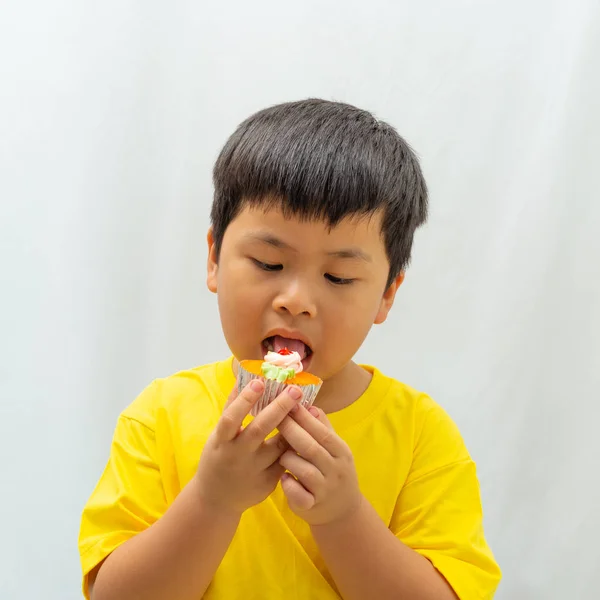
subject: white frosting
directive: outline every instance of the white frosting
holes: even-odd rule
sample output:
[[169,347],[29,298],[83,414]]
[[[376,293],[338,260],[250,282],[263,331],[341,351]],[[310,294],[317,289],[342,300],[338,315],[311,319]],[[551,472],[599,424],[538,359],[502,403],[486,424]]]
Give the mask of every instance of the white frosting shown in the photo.
[[275,366],[287,369],[291,368],[297,373],[301,372],[303,369],[301,358],[299,353],[294,351],[287,355],[283,355],[276,352],[269,351],[264,358],[265,361]]

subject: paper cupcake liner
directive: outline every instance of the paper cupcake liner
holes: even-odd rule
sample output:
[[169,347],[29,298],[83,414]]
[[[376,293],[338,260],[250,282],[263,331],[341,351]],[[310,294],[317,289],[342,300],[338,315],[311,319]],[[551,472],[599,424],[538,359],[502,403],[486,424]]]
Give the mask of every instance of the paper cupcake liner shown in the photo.
[[[237,384],[237,390],[238,394],[254,379],[260,379],[264,381],[265,385],[265,389],[261,397],[253,406],[250,412],[251,415],[255,416],[282,393],[288,387],[288,383],[282,383],[268,379],[250,372],[245,369],[240,365],[238,369]],[[308,409],[314,402],[321,386],[320,384],[296,385],[304,393],[300,404]]]

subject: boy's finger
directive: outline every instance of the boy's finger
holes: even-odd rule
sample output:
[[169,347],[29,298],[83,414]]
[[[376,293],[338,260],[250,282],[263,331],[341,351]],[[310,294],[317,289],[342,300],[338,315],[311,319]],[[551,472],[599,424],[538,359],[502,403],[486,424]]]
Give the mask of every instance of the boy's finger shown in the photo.
[[293,409],[297,408],[302,396],[302,392],[297,388],[293,386],[288,386],[280,395],[261,411],[239,436],[240,443],[245,443],[253,450],[258,449],[268,435],[277,428]]
[[330,429],[334,430],[333,426],[327,417],[323,410],[315,406],[311,406],[307,411]]
[[288,450],[279,458],[279,463],[297,479],[303,486],[309,492],[316,496],[324,481],[324,477],[320,470],[315,466],[300,456],[294,450]]
[[257,379],[250,382],[232,402],[226,406],[216,427],[216,435],[218,440],[223,441],[229,441],[238,436],[244,419],[249,413],[252,407],[258,400],[261,396],[264,390],[264,383]]
[[287,499],[291,509],[296,512],[301,512],[309,510],[315,505],[315,497],[302,486],[293,476],[286,472],[281,478],[282,489]]
[[[326,476],[331,469],[333,461],[332,455],[320,444],[316,440],[300,423],[296,422],[294,414],[284,420],[278,429],[294,451],[312,464]],[[302,410],[306,412],[309,419],[315,422],[315,424],[328,431],[323,424],[317,422],[315,418],[306,411],[306,409],[300,408],[296,413]]]
[[[346,444],[335,432],[329,421],[321,410],[320,418],[316,418],[310,411],[302,407],[292,415],[294,421],[334,458],[345,454]],[[290,444],[302,455],[302,451],[295,447],[295,442],[290,437],[287,432],[283,431],[284,435]],[[299,434],[296,435],[300,441]],[[304,445],[309,442],[304,441]]]
[[273,464],[278,462],[280,458],[290,447],[284,437],[279,433],[264,442],[262,447],[257,454],[257,463],[260,468],[266,468]]
[[277,461],[266,469],[264,473],[266,479],[271,485],[275,486],[281,478],[285,472],[285,469],[280,465],[278,461]]

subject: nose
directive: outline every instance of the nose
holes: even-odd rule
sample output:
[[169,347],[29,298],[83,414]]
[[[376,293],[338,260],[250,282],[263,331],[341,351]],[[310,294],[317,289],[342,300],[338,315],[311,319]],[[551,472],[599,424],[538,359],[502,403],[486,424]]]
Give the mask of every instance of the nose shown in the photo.
[[312,317],[316,316],[317,312],[317,307],[309,288],[308,284],[295,280],[287,282],[287,284],[276,296],[273,301],[273,309],[279,313],[288,313],[294,317],[301,315]]

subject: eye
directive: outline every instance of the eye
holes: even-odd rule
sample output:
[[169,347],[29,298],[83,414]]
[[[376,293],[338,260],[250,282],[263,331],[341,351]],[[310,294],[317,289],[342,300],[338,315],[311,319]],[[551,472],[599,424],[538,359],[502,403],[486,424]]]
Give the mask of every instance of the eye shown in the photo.
[[337,277],[326,272],[325,277],[325,278],[333,284],[338,285],[347,285],[351,284],[356,280],[354,279],[350,279]]
[[273,264],[265,263],[256,259],[252,258],[253,263],[262,270],[269,272],[273,272],[282,270],[283,265],[279,264]]

